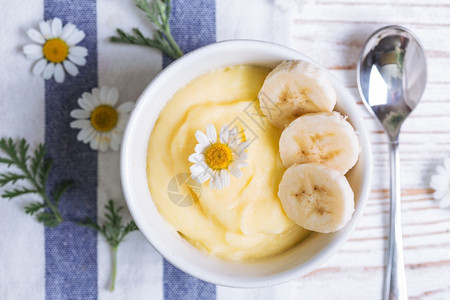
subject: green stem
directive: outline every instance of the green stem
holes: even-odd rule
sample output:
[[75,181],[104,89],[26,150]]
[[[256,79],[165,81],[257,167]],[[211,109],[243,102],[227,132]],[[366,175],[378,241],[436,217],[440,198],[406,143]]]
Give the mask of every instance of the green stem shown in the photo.
[[111,292],[114,291],[115,285],[116,276],[117,270],[117,256],[118,246],[111,246],[112,258],[112,273],[111,286],[110,290]]
[[58,209],[48,197],[46,193],[46,187],[44,186],[41,187],[37,182],[35,178],[31,174],[28,168],[25,164],[19,163],[19,167],[24,173],[31,182],[43,199],[44,201],[51,210],[55,216],[58,223],[61,223],[63,219],[62,218]]
[[48,207],[49,207],[55,216],[59,224],[60,223],[63,221],[63,220],[61,215],[58,209],[48,197],[44,191],[43,190],[40,194],[43,198]]
[[166,30],[164,30],[164,32],[167,38],[169,43],[174,51],[176,57],[173,58],[177,59],[180,58],[184,54],[181,49],[180,49],[178,45],[173,38],[171,34],[170,28],[166,28]]

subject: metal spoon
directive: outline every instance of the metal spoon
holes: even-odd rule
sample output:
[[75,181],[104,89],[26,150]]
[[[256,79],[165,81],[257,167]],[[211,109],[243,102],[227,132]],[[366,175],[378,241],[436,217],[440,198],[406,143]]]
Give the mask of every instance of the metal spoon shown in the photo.
[[419,102],[425,88],[427,77],[427,71],[425,55],[420,42],[409,30],[403,27],[394,25],[382,28],[372,34],[366,42],[360,55],[357,68],[357,79],[359,92],[367,108],[381,123],[389,137],[390,161],[390,198],[391,202],[390,217],[390,226],[387,265],[384,283],[384,299],[407,299],[403,253],[401,222],[401,209],[400,204],[401,198],[399,160],[398,149],[400,128],[404,121]]

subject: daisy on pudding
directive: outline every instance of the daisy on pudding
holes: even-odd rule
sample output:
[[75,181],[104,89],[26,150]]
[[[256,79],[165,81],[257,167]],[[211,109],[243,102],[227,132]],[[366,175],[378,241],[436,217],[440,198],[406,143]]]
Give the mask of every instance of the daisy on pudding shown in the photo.
[[241,167],[247,166],[247,163],[243,160],[247,159],[247,154],[243,151],[249,146],[248,142],[237,143],[237,129],[228,130],[227,126],[223,126],[219,135],[219,141],[217,141],[217,135],[216,130],[213,124],[208,124],[206,128],[206,134],[199,130],[195,134],[198,143],[195,147],[195,153],[189,156],[189,161],[195,164],[190,167],[193,179],[200,183],[203,183],[210,179],[210,187],[214,189],[221,189],[230,183],[230,173],[238,178],[242,177]]

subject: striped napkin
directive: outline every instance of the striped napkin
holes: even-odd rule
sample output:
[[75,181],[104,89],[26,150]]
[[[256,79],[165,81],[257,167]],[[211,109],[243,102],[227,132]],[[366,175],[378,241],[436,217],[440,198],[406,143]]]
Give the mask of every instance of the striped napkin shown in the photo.
[[[110,278],[110,250],[104,238],[92,230],[77,225],[75,221],[89,217],[103,221],[104,206],[110,198],[118,205],[125,205],[120,184],[118,151],[97,152],[75,139],[78,131],[70,128],[70,111],[77,107],[77,100],[83,93],[101,85],[117,86],[120,96],[120,102],[135,101],[146,86],[171,60],[154,49],[128,45],[113,44],[108,41],[118,27],[128,30],[136,26],[150,36],[151,30],[147,20],[134,5],[132,0],[21,0],[2,4],[0,11],[1,26],[0,31],[0,137],[26,138],[33,146],[45,141],[49,155],[55,160],[48,184],[52,186],[63,178],[74,179],[75,185],[63,197],[60,204],[61,213],[66,221],[56,228],[45,228],[33,218],[24,214],[23,207],[33,198],[25,197],[11,201],[0,199],[0,299],[217,299],[289,299],[292,295],[289,284],[265,289],[245,290],[220,287],[201,281],[182,272],[163,259],[139,232],[131,233],[119,248],[118,271],[116,289],[112,294],[108,289]],[[266,40],[289,45],[289,14],[280,9],[270,0],[172,0],[171,27],[175,39],[185,53],[216,41],[241,38]],[[25,32],[30,28],[37,28],[38,21],[59,17],[64,23],[71,22],[86,33],[86,37],[80,44],[88,49],[87,63],[76,77],[67,76],[62,84],[31,75],[32,62],[24,57],[21,48],[30,42]],[[124,221],[131,220],[127,212]]]

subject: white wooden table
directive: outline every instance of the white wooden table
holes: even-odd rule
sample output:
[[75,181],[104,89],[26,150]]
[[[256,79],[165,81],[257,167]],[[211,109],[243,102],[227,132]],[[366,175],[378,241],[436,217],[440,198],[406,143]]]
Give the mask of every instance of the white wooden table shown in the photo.
[[389,205],[389,161],[387,139],[382,129],[366,110],[359,97],[356,84],[356,64],[360,50],[368,36],[377,29],[386,25],[399,24],[411,29],[421,40],[425,48],[428,61],[428,83],[422,101],[404,124],[400,138],[400,146],[404,251],[409,299],[450,299],[450,210],[441,210],[432,197],[433,190],[429,186],[429,180],[436,166],[442,163],[443,158],[450,155],[450,1],[442,0],[385,0],[381,1],[367,0],[317,0],[311,5],[306,5],[301,12],[292,16],[291,36],[293,48],[310,55],[330,70],[349,90],[357,100],[369,130],[374,152],[374,177],[372,193],[364,214],[356,230],[338,253],[319,269],[304,278],[295,281],[295,294],[304,299],[377,299],[382,297],[385,255],[387,243]]

